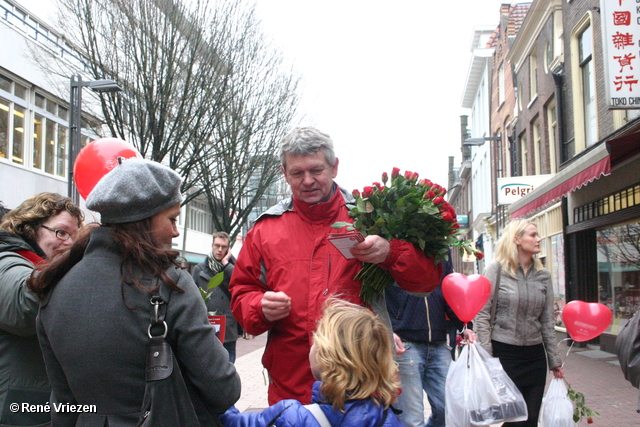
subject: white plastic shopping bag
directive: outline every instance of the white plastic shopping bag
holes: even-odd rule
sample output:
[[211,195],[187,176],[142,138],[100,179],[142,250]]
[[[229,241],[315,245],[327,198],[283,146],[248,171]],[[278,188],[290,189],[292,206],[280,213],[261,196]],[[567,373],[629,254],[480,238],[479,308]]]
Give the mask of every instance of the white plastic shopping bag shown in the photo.
[[526,404],[522,395],[502,367],[498,359],[491,356],[476,342],[464,346],[463,350],[457,360],[451,363],[447,377],[445,391],[445,415],[447,427],[468,427],[472,425],[489,425],[506,421],[522,421],[528,418]]
[[568,391],[564,379],[553,378],[551,381],[542,403],[540,422],[540,427],[575,427],[576,425],[573,419],[573,414],[574,410],[573,405],[568,395]]

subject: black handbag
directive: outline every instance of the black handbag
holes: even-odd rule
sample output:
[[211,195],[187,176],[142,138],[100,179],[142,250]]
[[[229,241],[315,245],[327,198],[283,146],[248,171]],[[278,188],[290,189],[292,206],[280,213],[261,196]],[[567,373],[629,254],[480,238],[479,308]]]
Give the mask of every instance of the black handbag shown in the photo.
[[148,334],[150,339],[146,363],[146,384],[141,413],[137,426],[152,427],[201,426],[179,366],[169,343],[165,340],[168,329],[165,319],[166,309],[166,302],[158,295],[153,295],[151,299],[152,309]]

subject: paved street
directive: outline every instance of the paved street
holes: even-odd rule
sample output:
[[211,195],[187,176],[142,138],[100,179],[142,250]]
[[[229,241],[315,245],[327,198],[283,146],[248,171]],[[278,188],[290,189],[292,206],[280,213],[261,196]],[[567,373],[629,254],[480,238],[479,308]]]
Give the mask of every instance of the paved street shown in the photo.
[[[640,426],[640,415],[635,412],[638,401],[638,390],[632,387],[625,379],[620,369],[615,355],[591,347],[579,348],[573,347],[565,362],[565,371],[568,381],[575,390],[585,394],[587,406],[600,413],[601,417],[594,419],[593,427],[623,427]],[[261,363],[261,359],[266,341],[266,333],[250,340],[240,338],[237,343],[237,356],[236,366],[242,379],[242,395],[236,406],[241,411],[256,411],[267,406],[266,396],[267,392],[266,382]],[[562,358],[566,355],[567,347],[564,343],[560,345]],[[587,426],[586,419],[579,424],[579,426]],[[425,398],[426,414],[430,413]]]

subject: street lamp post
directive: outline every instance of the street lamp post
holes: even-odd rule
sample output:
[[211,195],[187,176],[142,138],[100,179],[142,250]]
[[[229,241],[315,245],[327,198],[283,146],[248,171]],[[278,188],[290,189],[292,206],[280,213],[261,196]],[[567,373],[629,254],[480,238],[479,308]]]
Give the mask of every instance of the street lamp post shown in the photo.
[[71,76],[70,85],[69,129],[69,135],[68,142],[69,146],[68,165],[68,195],[77,205],[79,202],[79,196],[75,184],[73,174],[73,170],[75,159],[80,148],[81,131],[82,121],[81,115],[82,109],[82,87],[88,87],[97,92],[117,92],[123,90],[115,81],[106,79],[91,81],[83,81],[80,74]]
[[[491,153],[492,155],[490,161],[492,166],[491,169],[491,185],[493,196],[492,194],[493,199],[492,208],[494,211],[496,223],[496,230],[497,236],[500,231],[500,216],[498,210],[498,204],[497,200],[498,196],[497,180],[498,176],[498,171],[502,172],[501,161],[502,153],[493,147],[489,147],[494,149],[495,153]],[[487,141],[502,141],[502,136],[492,136],[488,137],[484,136],[482,137],[470,138],[463,140],[463,146],[481,146]],[[496,162],[500,162],[499,168],[496,167]]]
[[492,137],[487,137],[469,138],[464,140],[463,145],[466,146],[479,146],[483,145],[486,141],[501,141],[503,137],[499,136],[496,136]]

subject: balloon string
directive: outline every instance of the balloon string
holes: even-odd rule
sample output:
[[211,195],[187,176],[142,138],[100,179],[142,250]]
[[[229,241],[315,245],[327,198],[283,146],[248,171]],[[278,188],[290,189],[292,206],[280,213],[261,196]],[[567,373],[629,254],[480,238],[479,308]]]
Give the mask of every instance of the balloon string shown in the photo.
[[570,338],[566,338],[557,343],[558,348],[563,341],[571,340],[572,341],[571,344],[568,349],[565,357],[562,363],[561,367],[564,368],[564,365],[570,353],[574,343],[576,341],[569,337]]

